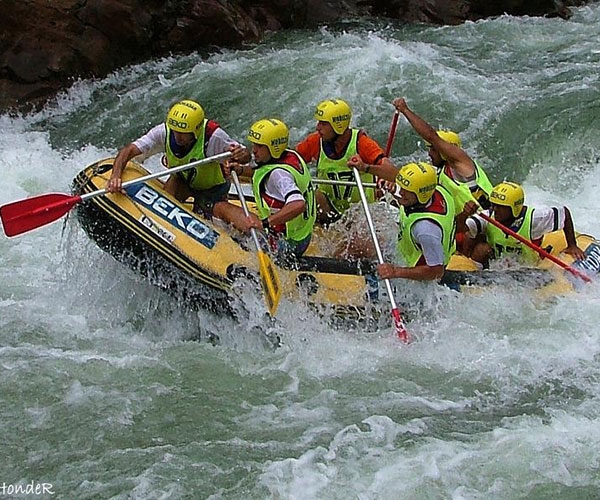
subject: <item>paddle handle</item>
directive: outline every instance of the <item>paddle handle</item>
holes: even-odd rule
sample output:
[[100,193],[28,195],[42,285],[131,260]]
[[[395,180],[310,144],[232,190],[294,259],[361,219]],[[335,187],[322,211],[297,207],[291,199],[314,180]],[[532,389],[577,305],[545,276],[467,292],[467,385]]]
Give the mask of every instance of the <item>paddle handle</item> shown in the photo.
[[[329,179],[312,178],[311,181],[315,184],[333,185],[346,186],[355,186],[357,185],[355,181],[349,181]],[[378,188],[377,184],[373,183],[362,183],[363,187],[372,188]]]
[[[375,248],[379,264],[383,264],[384,260],[368,205],[368,203],[361,179],[360,174],[357,169],[353,167],[353,172],[367,221],[372,240]],[[397,335],[405,344],[409,342],[409,336],[402,319],[394,297],[392,287],[389,279],[384,279],[384,281],[392,309],[391,313],[394,320],[394,324]]]
[[394,113],[388,135],[385,151],[385,156],[389,158],[395,137],[400,112],[397,109]]
[[[250,231],[255,244],[259,263],[260,279],[269,314],[274,317],[281,298],[281,286],[279,276],[272,262],[267,253],[262,250],[259,241],[257,232],[255,228],[251,226]],[[231,174],[244,215],[248,218],[249,212],[244,193],[237,174],[232,168]]]
[[[173,174],[206,164],[227,159],[233,154],[230,151],[222,153],[173,168],[169,168],[168,170],[154,173],[127,181],[122,184],[122,188],[141,183],[150,180]],[[84,194],[80,196],[80,201],[85,201],[107,193],[106,187],[99,190]]]
[[[245,216],[247,217],[249,216],[249,212],[246,199],[236,171],[232,167],[231,172],[231,176],[238,194],[240,201],[241,206]],[[253,227],[249,229],[257,250],[261,249],[256,229]]]
[[481,212],[477,214],[489,223],[497,227],[507,234],[513,237],[535,251],[541,256],[555,263],[564,269],[587,282],[591,282],[592,281],[590,277],[564,262],[551,254],[539,246],[535,244],[499,222],[493,218]]

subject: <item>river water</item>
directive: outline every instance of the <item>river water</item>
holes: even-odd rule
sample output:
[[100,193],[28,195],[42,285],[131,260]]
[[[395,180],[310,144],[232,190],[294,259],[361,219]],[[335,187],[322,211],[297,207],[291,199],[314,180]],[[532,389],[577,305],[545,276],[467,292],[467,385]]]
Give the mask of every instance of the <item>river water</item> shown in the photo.
[[[298,304],[282,303],[279,314],[284,344],[278,349],[267,348],[256,328],[202,312],[189,311],[99,250],[70,218],[12,239],[0,236],[0,436],[0,496],[10,497],[18,487],[45,485],[47,498],[376,499],[600,499],[600,288],[594,283],[571,295],[543,300],[519,284],[475,294],[460,294],[435,285],[415,287],[422,309],[408,325],[416,340],[408,347],[399,344],[387,326],[375,331],[334,329]],[[391,98],[404,95],[411,107],[434,125],[459,131],[468,152],[485,166],[493,182],[508,178],[524,184],[528,204],[568,204],[578,230],[600,236],[596,202],[600,178],[600,4],[577,9],[571,20],[504,17],[450,28],[351,22],[323,29],[275,34],[260,45],[243,50],[154,60],[115,72],[106,79],[80,81],[38,113],[18,117],[0,116],[1,203],[45,192],[68,192],[71,180],[86,165],[109,155],[162,119],[169,104],[182,97],[194,98],[235,137],[241,138],[254,119],[278,115],[289,124],[293,143],[313,129],[313,107],[324,98],[341,97],[353,105],[355,123],[384,145],[393,112]],[[414,132],[401,117],[392,156],[397,164],[427,157]],[[199,331],[219,333],[221,346],[187,340]],[[261,297],[249,297],[250,308],[262,315]]]

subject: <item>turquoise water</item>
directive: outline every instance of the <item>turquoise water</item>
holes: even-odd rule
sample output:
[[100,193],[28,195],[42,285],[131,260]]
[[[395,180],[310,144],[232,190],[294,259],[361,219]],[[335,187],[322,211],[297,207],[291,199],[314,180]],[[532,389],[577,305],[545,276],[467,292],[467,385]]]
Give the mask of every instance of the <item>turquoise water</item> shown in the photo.
[[[397,285],[420,306],[409,328],[417,340],[408,348],[398,344],[389,327],[373,331],[336,331],[299,304],[282,303],[278,316],[284,329],[282,348],[270,350],[256,331],[263,311],[262,298],[247,296],[252,314],[248,325],[188,310],[97,249],[71,219],[13,238],[0,237],[0,434],[0,482],[6,486],[51,483],[54,498],[517,499],[588,499],[600,497],[599,289],[597,283],[566,297],[543,300],[518,285],[474,295],[461,295],[436,286]],[[314,128],[313,108],[323,98],[342,97],[353,105],[355,123],[384,145],[393,112],[391,98],[404,95],[412,108],[433,124],[458,130],[468,151],[485,166],[493,181],[513,179],[524,184],[529,204],[568,204],[579,230],[600,236],[596,202],[600,179],[600,4],[578,9],[571,21],[506,17],[454,27],[437,28],[365,23],[274,35],[259,46],[242,51],[225,51],[204,59],[195,55],[151,61],[116,72],[104,80],[78,82],[39,113],[13,118],[0,115],[0,170],[3,180],[0,203],[46,192],[68,192],[71,179],[86,165],[107,156],[163,118],[167,106],[181,97],[195,97],[231,134],[241,139],[254,119],[276,115],[288,123],[294,143]],[[401,119],[392,155],[397,164],[427,157],[409,126]],[[219,332],[221,346],[185,340],[199,332]]]

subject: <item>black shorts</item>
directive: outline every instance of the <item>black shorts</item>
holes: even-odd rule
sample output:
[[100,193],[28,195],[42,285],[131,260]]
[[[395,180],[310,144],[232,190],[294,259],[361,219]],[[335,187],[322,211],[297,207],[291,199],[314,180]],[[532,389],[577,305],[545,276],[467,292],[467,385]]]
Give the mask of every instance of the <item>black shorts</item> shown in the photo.
[[231,184],[228,180],[226,182],[205,190],[197,191],[199,190],[192,190],[194,201],[193,211],[197,213],[201,213],[209,218],[212,216],[215,203],[228,200],[228,195]]

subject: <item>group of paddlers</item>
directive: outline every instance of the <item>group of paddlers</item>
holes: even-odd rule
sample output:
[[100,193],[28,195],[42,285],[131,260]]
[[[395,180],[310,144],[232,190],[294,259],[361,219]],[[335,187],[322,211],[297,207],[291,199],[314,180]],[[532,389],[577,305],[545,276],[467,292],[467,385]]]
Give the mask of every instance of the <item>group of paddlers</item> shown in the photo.
[[[207,217],[216,217],[244,232],[254,229],[266,232],[274,250],[283,258],[301,257],[308,248],[315,224],[333,224],[353,205],[361,201],[360,184],[364,184],[365,209],[383,193],[389,193],[399,208],[398,254],[404,266],[380,262],[378,269],[380,278],[403,278],[421,280],[439,280],[452,255],[458,251],[483,266],[503,253],[510,252],[533,264],[538,254],[507,233],[513,232],[538,245],[547,232],[564,230],[567,244],[566,252],[579,259],[585,256],[577,244],[571,215],[567,207],[536,207],[525,205],[524,188],[513,182],[504,181],[494,186],[481,166],[464,151],[458,134],[449,130],[437,130],[410,109],[402,97],[392,103],[429,147],[429,162],[414,161],[397,168],[385,150],[363,130],[351,126],[352,109],[343,99],[328,99],[318,104],[315,111],[316,129],[293,148],[289,147],[289,129],[282,120],[275,118],[261,119],[252,124],[247,136],[251,149],[232,139],[215,121],[206,118],[203,108],[193,100],[182,100],[170,108],[164,121],[118,152],[107,188],[108,192],[122,192],[122,172],[129,160],[138,157],[142,159],[163,152],[162,163],[169,169],[229,151],[229,159],[170,175],[164,189],[180,201],[193,197],[195,211]],[[231,172],[251,178],[257,212],[246,214],[240,205],[228,202]],[[310,164],[316,168],[316,178],[311,177]]]

